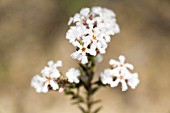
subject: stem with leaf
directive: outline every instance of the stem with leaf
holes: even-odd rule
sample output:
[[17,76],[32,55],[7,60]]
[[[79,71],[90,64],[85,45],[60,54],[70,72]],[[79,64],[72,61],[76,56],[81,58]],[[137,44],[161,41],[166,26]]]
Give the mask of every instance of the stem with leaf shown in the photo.
[[[65,89],[65,93],[72,96],[71,99],[74,100],[73,104],[77,104],[80,110],[84,113],[98,113],[100,111],[101,107],[99,107],[94,110],[92,109],[93,105],[100,102],[100,100],[93,100],[93,96],[100,87],[101,85],[100,86],[100,81],[95,82],[93,83],[94,74],[95,68],[95,58],[91,56],[88,57],[89,62],[86,64],[81,64],[81,63],[79,64],[81,72],[80,81],[80,83],[78,84],[73,84],[68,88]],[[83,86],[86,92],[85,98],[83,98],[83,96],[80,91],[79,92],[81,86]],[[73,91],[73,89],[75,89],[78,91]]]

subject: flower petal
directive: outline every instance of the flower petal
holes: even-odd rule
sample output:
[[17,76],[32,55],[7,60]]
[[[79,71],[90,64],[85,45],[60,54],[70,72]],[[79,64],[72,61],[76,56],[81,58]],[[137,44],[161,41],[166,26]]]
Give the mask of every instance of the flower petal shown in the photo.
[[116,60],[112,59],[109,61],[110,66],[111,65],[117,65],[118,63]]
[[119,84],[120,80],[118,77],[117,79],[110,84],[111,87],[115,87]]
[[61,67],[62,65],[62,61],[60,60],[59,59],[56,63],[57,68],[58,67]]
[[50,84],[53,90],[55,90],[59,88],[58,84],[53,80],[50,80]]
[[124,64],[125,60],[125,57],[122,55],[119,56],[120,63]]
[[140,82],[138,78],[138,74],[136,73],[135,72],[129,80],[128,78],[128,85],[133,89],[137,88],[136,87],[139,83]]
[[49,89],[48,88],[49,83],[47,82],[46,81],[42,89],[42,92],[47,93]]
[[126,80],[121,80],[122,87],[122,91],[126,91],[128,89],[127,84],[125,81]]
[[134,66],[132,64],[126,63],[125,66],[130,69],[133,70],[134,68]]

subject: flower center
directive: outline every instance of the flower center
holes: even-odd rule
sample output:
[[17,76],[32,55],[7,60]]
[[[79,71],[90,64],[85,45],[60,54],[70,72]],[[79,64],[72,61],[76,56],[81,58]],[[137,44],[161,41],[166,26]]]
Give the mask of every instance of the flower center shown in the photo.
[[83,51],[81,52],[83,52],[87,51],[86,50],[85,46],[84,48],[83,46],[81,50]]
[[92,36],[92,37],[95,41],[97,39],[95,35]]
[[121,67],[123,67],[123,64],[120,64]]
[[50,77],[46,77],[46,82],[50,83],[50,79],[51,81]]
[[120,76],[119,78],[121,79],[121,80],[125,78],[121,75]]

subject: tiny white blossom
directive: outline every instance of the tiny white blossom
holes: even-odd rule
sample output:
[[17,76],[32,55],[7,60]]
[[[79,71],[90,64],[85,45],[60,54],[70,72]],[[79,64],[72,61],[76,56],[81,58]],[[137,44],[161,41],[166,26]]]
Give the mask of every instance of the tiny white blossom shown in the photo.
[[88,16],[89,12],[90,14],[90,9],[88,8],[83,8],[82,10],[81,8],[80,14],[84,16]]
[[128,80],[128,85],[133,89],[135,89],[138,84],[139,84],[140,80],[138,79],[138,75],[139,74],[136,73],[132,74],[132,75]]
[[46,68],[42,69],[41,74],[42,72],[42,76],[46,77],[59,78],[60,77],[60,73],[58,69],[57,68],[57,67],[61,67],[62,66],[62,62],[61,61],[57,61],[55,64],[53,61],[49,61],[48,63],[48,67],[44,67]]
[[128,89],[126,81],[127,80],[129,79],[129,75],[130,76],[133,74],[126,72],[125,74],[125,71],[119,70],[121,71],[117,70],[118,73],[114,73],[113,76],[113,77],[117,77],[116,78],[111,84],[110,83],[111,87],[116,87],[118,84],[120,82],[122,86],[122,91],[126,91]]
[[61,75],[58,69],[58,67],[61,67],[62,65],[62,61],[57,61],[55,64],[53,61],[49,61],[48,64],[48,66],[44,67],[44,70],[43,68],[41,72],[42,76],[42,77],[38,75],[37,75],[34,77],[33,78],[31,84],[31,86],[35,88],[37,92],[44,92],[44,93],[48,92],[50,86],[53,90],[55,90],[59,89],[59,84],[58,86],[57,80],[60,76]]
[[105,69],[103,73],[100,74],[101,80],[103,84],[111,84],[113,80],[112,73],[111,75],[111,70],[109,69]]
[[116,68],[121,68],[128,69],[126,68],[133,70],[134,68],[132,64],[126,63],[125,62],[125,57],[122,55],[119,56],[119,61],[117,61],[113,59],[110,60],[109,63],[112,67],[113,65],[113,68],[118,67]]
[[110,60],[109,63],[111,66],[111,68],[109,69],[105,69],[103,73],[101,73],[100,78],[101,76],[101,80],[103,84],[108,84],[112,87],[116,87],[120,82],[121,84],[122,91],[126,91],[128,88],[127,84],[128,85],[133,89],[137,88],[136,87],[139,83],[140,82],[138,78],[138,74],[136,73],[132,73],[127,69],[133,69],[133,65],[128,63],[124,63],[125,61],[125,57],[121,55],[120,57],[119,55],[119,61],[117,61],[113,59]]
[[84,41],[83,45],[81,44],[77,41],[73,43],[75,44],[74,45],[79,49],[77,51],[71,54],[71,57],[74,59],[79,59],[77,60],[81,61],[82,64],[84,64],[88,62],[87,55],[87,54],[94,55],[92,56],[96,55],[96,51],[93,50],[88,48],[88,44],[90,43]]
[[43,87],[44,85],[45,79],[39,76],[40,75],[35,75],[32,80],[31,82],[31,86],[36,89],[37,94],[38,93],[42,92]]
[[80,75],[80,71],[78,69],[72,68],[71,69],[70,68],[66,74],[67,77],[69,82],[71,83],[75,82],[73,83],[79,83],[79,78],[78,78]]
[[84,34],[85,30],[86,32],[86,27],[84,26],[75,26],[77,27],[73,26],[71,27],[70,28],[66,34],[66,39],[69,39],[70,43],[72,43],[77,40],[81,40],[80,39]]

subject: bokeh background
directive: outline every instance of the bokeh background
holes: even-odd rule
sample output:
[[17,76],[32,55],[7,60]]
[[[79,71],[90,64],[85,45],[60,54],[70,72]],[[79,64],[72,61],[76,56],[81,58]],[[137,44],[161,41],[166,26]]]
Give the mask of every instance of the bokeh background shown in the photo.
[[102,6],[113,10],[117,15],[117,19],[121,29],[120,34],[113,36],[107,52],[104,56],[104,61],[97,66],[97,71],[96,76],[108,66],[108,62],[110,58],[118,59],[118,56],[122,54],[126,56],[128,62],[132,63],[135,67],[135,71],[139,73],[141,82],[135,91],[130,89],[126,92],[121,92],[120,87],[114,88],[102,88],[95,96],[96,99],[101,99],[104,101],[99,105],[103,104],[104,106],[100,113],[170,113],[170,31],[170,0],[0,0],[0,113],[80,113],[79,109],[75,106],[70,106],[71,102],[69,98],[56,92],[50,92],[46,94],[37,94],[34,89],[30,87],[30,82],[33,76],[39,73],[41,69],[45,66],[48,60],[63,60],[64,66],[61,70],[65,73],[69,67],[76,66],[77,61],[70,58],[70,54],[75,50],[65,37],[66,32],[68,29],[67,22],[70,16],[72,16],[83,7]]

